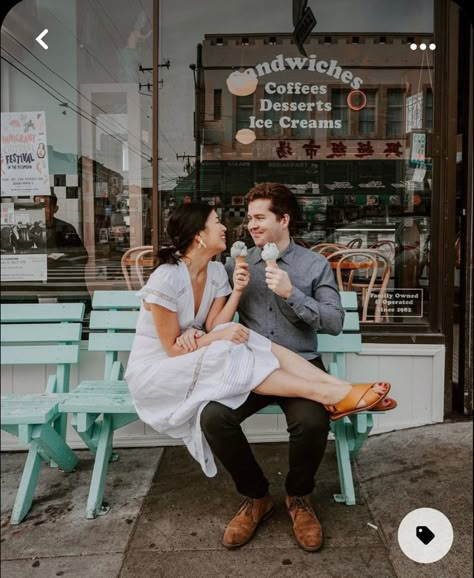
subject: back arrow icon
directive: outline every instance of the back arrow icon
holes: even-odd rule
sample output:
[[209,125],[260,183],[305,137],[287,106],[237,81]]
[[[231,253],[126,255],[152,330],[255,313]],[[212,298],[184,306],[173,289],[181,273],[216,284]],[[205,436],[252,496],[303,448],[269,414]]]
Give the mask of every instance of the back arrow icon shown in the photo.
[[48,33],[48,29],[44,29],[36,38],[35,40],[45,49],[48,49],[48,45],[41,39]]

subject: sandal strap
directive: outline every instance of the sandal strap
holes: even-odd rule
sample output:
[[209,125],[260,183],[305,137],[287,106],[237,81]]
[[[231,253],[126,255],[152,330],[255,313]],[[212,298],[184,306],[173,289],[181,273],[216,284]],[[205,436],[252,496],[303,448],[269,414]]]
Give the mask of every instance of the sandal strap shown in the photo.
[[351,391],[338,403],[333,406],[337,411],[339,413],[350,411],[356,408],[362,400],[368,405],[379,399],[380,395],[373,391],[372,388],[376,382],[374,383],[352,385]]

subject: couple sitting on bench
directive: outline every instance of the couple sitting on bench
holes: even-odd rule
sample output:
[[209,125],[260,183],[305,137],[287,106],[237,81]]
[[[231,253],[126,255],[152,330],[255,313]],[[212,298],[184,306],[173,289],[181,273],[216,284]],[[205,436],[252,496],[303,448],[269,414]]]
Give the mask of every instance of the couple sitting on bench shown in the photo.
[[[290,470],[286,479],[286,502],[297,543],[306,551],[315,551],[322,546],[322,529],[308,498],[314,487],[314,477],[325,451],[330,421],[370,409],[388,410],[395,402],[386,398],[390,385],[386,383],[352,385],[326,373],[317,351],[315,331],[336,335],[342,330],[344,313],[331,268],[323,257],[295,244],[290,235],[290,225],[296,221],[297,201],[287,187],[272,182],[256,185],[248,194],[248,228],[256,246],[249,250],[245,260],[240,256],[230,260],[226,267],[211,259],[226,249],[225,228],[212,206],[195,203],[181,205],[170,217],[167,230],[173,245],[160,249],[158,266],[139,295],[143,300],[126,376],[138,415],[156,430],[182,439],[207,476],[216,475],[215,454],[229,472],[244,501],[224,532],[223,545],[229,548],[240,547],[250,540],[261,522],[273,513],[274,505],[268,490],[269,484],[254,457],[240,425],[246,418],[271,403],[278,402],[286,416],[290,436],[289,449]],[[238,310],[241,323],[231,322]],[[268,256],[261,248],[270,243]]]

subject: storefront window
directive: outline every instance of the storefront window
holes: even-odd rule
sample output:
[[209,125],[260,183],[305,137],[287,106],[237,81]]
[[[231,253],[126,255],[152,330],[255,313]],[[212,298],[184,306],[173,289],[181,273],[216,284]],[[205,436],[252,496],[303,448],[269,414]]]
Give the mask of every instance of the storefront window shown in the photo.
[[358,132],[359,136],[372,137],[376,136],[376,121],[377,117],[376,100],[377,91],[371,90],[365,91],[366,102],[365,106],[359,111],[359,123]]
[[[292,38],[293,25],[287,1],[277,0],[271,7],[243,0],[230,4],[207,0],[195,7],[189,0],[161,4],[160,34],[163,58],[170,58],[173,66],[161,76],[164,82],[160,97],[160,154],[168,163],[161,168],[169,177],[171,169],[180,176],[165,189],[161,197],[179,205],[190,193],[217,206],[228,226],[228,244],[240,238],[251,244],[245,228],[245,195],[255,182],[276,181],[288,185],[298,198],[300,210],[295,239],[309,248],[325,242],[380,251],[379,269],[388,262],[387,304],[381,315],[375,316],[375,300],[370,303],[365,321],[374,325],[426,324],[429,320],[431,239],[432,162],[428,155],[427,134],[433,127],[434,52],[429,47],[433,40],[433,0],[402,1],[396,8],[387,0],[369,10],[365,2],[344,3],[340,1],[311,6],[319,22],[305,45],[306,56],[299,52]],[[344,273],[345,283],[351,282],[363,302],[368,272],[362,268]],[[188,173],[174,158],[177,150],[190,152],[199,148],[201,153],[195,162],[200,166]],[[194,80],[188,68],[192,64],[200,64],[199,105],[196,109]],[[192,111],[200,109],[198,143],[192,140]],[[221,120],[217,128],[214,113],[215,93],[221,91]],[[202,62],[196,62],[197,45],[202,45]]]
[[[151,128],[152,0],[84,2],[73,0],[24,0],[14,6],[3,22],[1,31],[2,47],[2,300],[7,301],[85,301],[89,306],[90,296],[96,288],[126,288],[120,260],[129,247],[150,243],[151,151]],[[44,39],[47,50],[34,40],[42,29],[49,30]]]
[[[331,91],[331,118],[333,121],[333,125],[330,131],[331,136],[336,137],[342,137],[349,136],[350,133],[349,128],[349,109],[347,103],[347,98],[349,94],[349,90],[344,90],[333,88]],[[339,121],[337,125],[334,124],[335,119]]]
[[[156,28],[160,53],[153,55],[153,0],[105,0],[83,3],[76,0],[23,0],[14,7],[2,25],[2,224],[3,299],[15,301],[50,299],[87,301],[96,288],[126,288],[121,268],[122,257],[129,248],[151,244],[153,225],[163,233],[169,214],[177,205],[196,197],[214,205],[228,227],[228,244],[241,238],[251,243],[245,229],[245,195],[256,182],[275,181],[288,185],[298,198],[300,210],[294,239],[310,248],[323,242],[380,251],[379,270],[385,261],[389,263],[387,288],[391,305],[375,316],[376,289],[365,320],[373,326],[429,324],[431,246],[437,246],[431,231],[431,205],[439,183],[433,182],[428,133],[433,130],[434,100],[433,0],[383,0],[369,10],[366,2],[337,0],[312,7],[318,23],[301,54],[293,40],[291,2],[276,0],[271,4],[239,0],[231,4],[217,0],[158,2]],[[344,283],[358,289],[362,310],[368,271],[361,267],[344,273]],[[152,164],[158,163],[160,211],[151,212]],[[152,62],[158,63],[159,110],[153,110]],[[45,50],[34,41],[33,30],[49,29],[49,50]],[[50,218],[66,223],[60,241]],[[152,115],[158,115],[158,133],[152,136]],[[153,137],[158,144],[158,157],[152,158]]]
[[387,89],[387,96],[386,129],[386,135],[390,137],[401,136],[403,133],[403,113],[405,104],[404,103],[404,93],[403,89],[396,88],[394,89]]

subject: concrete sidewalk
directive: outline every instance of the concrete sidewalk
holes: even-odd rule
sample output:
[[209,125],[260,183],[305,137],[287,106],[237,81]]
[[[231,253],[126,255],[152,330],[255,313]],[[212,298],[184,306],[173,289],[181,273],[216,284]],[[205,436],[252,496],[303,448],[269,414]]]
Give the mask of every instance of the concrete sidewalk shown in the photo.
[[[9,578],[70,576],[75,578],[103,576],[107,578],[200,577],[337,577],[470,578],[472,574],[472,422],[442,424],[372,436],[363,448],[355,468],[358,505],[350,507],[332,502],[332,494],[339,490],[334,445],[331,441],[318,475],[313,502],[324,527],[325,545],[319,553],[306,553],[297,547],[292,537],[290,520],[285,510],[283,485],[287,459],[287,445],[282,443],[254,445],[255,452],[272,484],[272,493],[277,503],[277,513],[259,531],[253,541],[240,550],[227,551],[220,544],[226,522],[234,515],[239,501],[229,477],[223,470],[213,479],[207,479],[183,447],[167,448],[164,452],[157,448],[120,450],[121,460],[110,464],[106,497],[112,507],[108,515],[86,521],[84,513],[92,462],[87,452],[81,452],[81,466],[75,474],[66,474],[43,467],[32,511],[20,526],[9,526],[9,516],[25,455],[16,453],[2,455],[2,577]],[[417,564],[404,556],[397,543],[398,525],[408,512],[419,507],[437,508],[448,516],[454,528],[454,542],[451,551],[440,561],[430,565]]]

